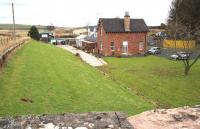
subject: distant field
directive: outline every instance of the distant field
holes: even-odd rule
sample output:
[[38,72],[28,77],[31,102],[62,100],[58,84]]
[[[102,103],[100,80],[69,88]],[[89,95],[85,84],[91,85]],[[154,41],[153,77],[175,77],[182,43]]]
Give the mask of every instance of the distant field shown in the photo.
[[[16,30],[15,31],[17,35],[23,36],[27,36],[28,32],[31,27],[31,25],[28,25],[16,24],[15,27]],[[5,35],[9,36],[12,35],[13,31],[13,25],[11,24],[0,24],[0,35]],[[47,27],[45,26],[35,26],[38,28],[39,32],[42,32],[47,30]]]
[[200,61],[197,62],[192,68],[189,76],[184,76],[183,69],[184,71],[183,63],[180,61],[174,61],[160,57],[154,56],[149,56],[145,57],[125,58],[120,58],[108,57],[104,58],[108,64],[107,66],[100,67],[100,69],[109,74],[114,80],[120,84],[122,84],[130,89],[135,93],[140,96],[153,103],[160,108],[169,108],[188,105],[193,105],[200,104]]
[[79,112],[102,111],[122,111],[127,113],[130,115],[136,114],[153,108],[153,105],[147,102],[127,89],[120,85],[101,73],[100,71],[90,66],[82,61],[77,57],[66,51],[60,48],[35,41],[32,41],[19,50],[8,62],[6,66],[0,74],[0,116],[31,114],[42,114],[46,113],[50,114],[68,112]]
[[[21,30],[26,30],[30,29],[31,25],[27,25],[17,24],[15,26],[16,29]],[[13,25],[11,24],[0,24],[0,29],[7,30],[13,29]],[[46,29],[46,26],[37,26],[38,29]]]

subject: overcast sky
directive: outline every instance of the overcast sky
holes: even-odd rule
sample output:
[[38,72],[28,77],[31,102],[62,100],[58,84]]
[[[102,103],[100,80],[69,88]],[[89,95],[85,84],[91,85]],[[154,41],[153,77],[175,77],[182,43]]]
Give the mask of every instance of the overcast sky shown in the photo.
[[78,26],[83,26],[88,24],[91,25],[96,25],[99,18],[109,18],[118,17],[123,18],[125,11],[129,12],[131,18],[143,18],[146,22],[147,25],[160,25],[160,23],[165,23],[168,15],[170,5],[172,0],[0,0],[0,23],[12,23],[12,19],[11,2],[15,3],[15,11],[16,23],[19,24],[43,25],[48,25],[52,23],[57,26],[63,26],[67,27]]

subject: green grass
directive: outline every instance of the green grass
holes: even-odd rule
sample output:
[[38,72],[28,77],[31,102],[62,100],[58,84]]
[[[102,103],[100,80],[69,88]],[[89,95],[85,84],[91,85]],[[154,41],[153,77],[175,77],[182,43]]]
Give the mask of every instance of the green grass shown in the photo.
[[[28,114],[41,114],[46,113],[50,114],[68,112],[78,112],[101,111],[122,111],[131,115],[139,113],[145,110],[152,109],[153,105],[145,101],[141,98],[131,92],[104,75],[97,69],[91,67],[83,62],[77,57],[66,51],[60,48],[53,46],[41,43],[35,41],[31,41],[15,53],[9,61],[7,65],[0,74],[0,116],[7,116],[12,115],[12,116]],[[20,100],[22,99],[31,100],[34,102],[25,102]]]
[[123,58],[116,58],[108,57],[104,59],[108,62],[108,65],[100,68],[102,70],[106,72],[120,84],[122,84],[132,90],[136,94],[141,96],[145,99],[153,103],[158,107],[165,108],[175,107],[187,105],[191,105],[200,104],[200,61],[197,62],[192,68],[190,72],[189,76],[184,76],[183,71],[184,69],[182,61],[174,61],[167,59],[159,57],[153,56],[149,56],[147,57]]

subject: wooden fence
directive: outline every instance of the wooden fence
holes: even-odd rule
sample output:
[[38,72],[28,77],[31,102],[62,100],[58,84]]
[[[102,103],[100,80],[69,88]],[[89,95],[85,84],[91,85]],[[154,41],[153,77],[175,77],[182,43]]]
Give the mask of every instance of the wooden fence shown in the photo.
[[21,39],[20,37],[16,37],[16,40],[15,40],[11,37],[3,36],[5,37],[0,37],[0,53],[2,53],[7,49],[17,43],[17,41]]
[[176,42],[173,40],[164,40],[163,45],[164,48],[188,48],[192,49],[196,47],[196,42],[193,40],[190,41],[178,40]]
[[23,44],[31,38],[27,37],[16,37],[16,39],[14,39],[10,37],[0,37],[0,67],[2,67],[6,60],[6,59],[10,53]]

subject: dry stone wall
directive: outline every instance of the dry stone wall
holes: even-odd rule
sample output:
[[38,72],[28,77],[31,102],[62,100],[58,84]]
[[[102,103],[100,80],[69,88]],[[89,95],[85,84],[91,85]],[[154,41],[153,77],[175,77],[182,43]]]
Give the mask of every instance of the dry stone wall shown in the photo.
[[57,115],[35,115],[37,116],[32,115],[15,117],[0,118],[0,129],[133,129],[133,128],[126,119],[127,117],[124,113],[118,112],[93,112],[91,113],[86,113],[80,114],[68,113]]

